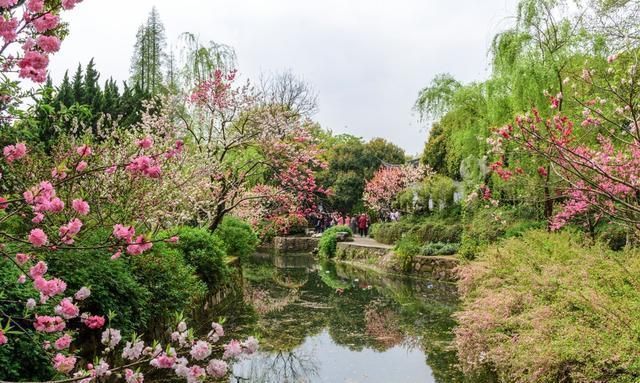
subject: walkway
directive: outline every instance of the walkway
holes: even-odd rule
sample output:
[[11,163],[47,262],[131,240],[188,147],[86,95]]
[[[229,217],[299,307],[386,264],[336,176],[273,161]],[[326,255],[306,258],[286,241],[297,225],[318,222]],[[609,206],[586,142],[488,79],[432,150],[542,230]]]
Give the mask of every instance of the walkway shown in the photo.
[[354,235],[353,239],[355,240],[352,242],[348,242],[349,244],[365,247],[384,249],[391,249],[394,247],[393,246],[380,243],[371,238],[367,237],[361,237],[357,235]]

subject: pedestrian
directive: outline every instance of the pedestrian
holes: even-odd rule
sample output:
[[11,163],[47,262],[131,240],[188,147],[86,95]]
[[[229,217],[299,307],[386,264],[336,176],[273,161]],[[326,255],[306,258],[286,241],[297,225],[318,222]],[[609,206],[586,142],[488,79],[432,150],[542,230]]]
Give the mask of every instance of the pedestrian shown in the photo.
[[364,237],[366,233],[367,223],[367,219],[364,213],[363,213],[359,216],[358,221],[358,225],[359,233],[361,237]]
[[371,222],[370,218],[368,214],[365,214],[365,236],[367,236],[368,238],[369,229]]
[[357,216],[355,216],[351,219],[350,226],[351,230],[354,235],[357,234],[358,228],[358,222]]
[[337,224],[341,226],[344,225],[344,219],[342,215],[343,214],[338,213]]
[[344,225],[348,227],[352,226],[351,225],[351,219],[350,215],[347,214],[345,218]]

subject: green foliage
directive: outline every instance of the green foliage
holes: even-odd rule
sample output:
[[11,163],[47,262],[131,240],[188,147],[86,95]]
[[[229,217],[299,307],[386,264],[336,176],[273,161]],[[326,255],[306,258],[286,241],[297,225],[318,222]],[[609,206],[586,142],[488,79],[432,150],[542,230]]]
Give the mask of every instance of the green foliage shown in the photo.
[[422,243],[438,242],[451,243],[460,242],[462,231],[462,226],[450,220],[446,220],[438,217],[412,222],[406,220],[402,220],[398,222],[380,223],[372,225],[371,232],[372,237],[381,243],[393,245],[405,235],[413,235],[416,239]]
[[448,177],[440,175],[436,175],[429,178],[426,182],[426,190],[433,201],[434,205],[434,209],[439,210],[447,206],[453,205],[454,195],[456,188],[453,180]]
[[347,237],[351,237],[353,234],[350,228],[346,226],[333,226],[323,232],[318,245],[319,253],[322,257],[331,258],[335,256],[338,239],[338,233],[343,232],[347,233]]
[[637,275],[640,271],[640,254],[637,248],[614,252],[601,245],[589,246],[582,242],[580,234],[573,232],[550,233],[535,230],[525,233],[522,237],[509,239],[484,251],[477,261],[464,266],[461,272],[460,288],[463,294],[463,310],[457,315],[459,324],[456,343],[460,360],[467,371],[472,372],[485,367],[496,372],[500,381],[572,382],[593,382],[602,381],[618,383],[634,382],[640,374],[640,350],[637,346],[637,330],[640,326],[640,292]]
[[166,46],[165,28],[159,17],[157,10],[154,6],[148,16],[146,24],[140,26],[137,33],[133,56],[131,62],[131,83],[141,88],[144,93],[155,95],[164,89],[163,80],[163,64],[167,57],[165,50]]
[[[38,341],[33,339],[26,333],[17,332],[9,335],[11,339],[8,343],[0,347],[0,380],[12,381],[27,380],[42,381],[50,379],[53,374],[52,367],[47,354]],[[21,285],[16,282],[21,272],[8,260],[3,257],[0,260],[0,308],[4,313],[17,318],[24,316],[24,305],[27,299],[37,297],[39,293],[28,284]],[[0,322],[1,327],[7,322],[4,317]],[[28,322],[21,324],[28,326]]]
[[346,134],[333,136],[330,132],[325,134],[317,133],[322,146],[326,151],[328,168],[318,174],[318,181],[323,187],[330,188],[334,192],[327,200],[327,208],[348,214],[362,211],[362,196],[366,181],[372,178],[374,173],[383,163],[400,164],[405,163],[405,153],[401,148],[381,138],[375,138],[365,143],[361,138]]
[[221,223],[216,229],[215,233],[224,243],[227,256],[238,257],[243,260],[245,260],[254,253],[258,244],[258,237],[249,224],[231,216],[226,216]]
[[402,270],[406,271],[410,271],[413,259],[416,255],[420,255],[421,251],[421,243],[418,238],[414,235],[405,235],[397,242],[394,248],[394,253],[397,261]]
[[154,301],[149,307],[148,313],[152,322],[165,321],[175,313],[190,309],[194,303],[205,295],[207,287],[197,275],[195,267],[186,262],[179,249],[171,248],[165,243],[156,243],[150,251],[138,256],[131,258],[132,267],[136,276],[140,283],[148,288]]
[[459,248],[459,244],[453,243],[448,243],[436,242],[434,243],[430,243],[426,245],[421,248],[420,255],[428,256],[439,255],[451,255],[456,254]]
[[229,274],[229,269],[226,263],[225,243],[216,235],[203,228],[185,227],[179,227],[175,233],[179,238],[178,242],[169,246],[179,251],[182,255],[187,263],[193,267],[200,278],[211,290],[215,290],[225,281]]
[[[106,249],[81,249],[77,250],[61,250],[49,253],[46,260],[48,264],[50,273],[66,281],[68,291],[74,292],[86,285],[91,289],[91,295],[83,304],[83,309],[90,312],[105,314],[112,310],[116,315],[113,321],[113,325],[125,332],[139,331],[143,329],[152,316],[151,294],[149,290],[149,286],[137,280],[137,276],[124,259],[114,261],[110,259],[111,253]],[[106,238],[109,234],[97,232],[95,238],[88,238],[86,243],[95,243],[101,238]]]

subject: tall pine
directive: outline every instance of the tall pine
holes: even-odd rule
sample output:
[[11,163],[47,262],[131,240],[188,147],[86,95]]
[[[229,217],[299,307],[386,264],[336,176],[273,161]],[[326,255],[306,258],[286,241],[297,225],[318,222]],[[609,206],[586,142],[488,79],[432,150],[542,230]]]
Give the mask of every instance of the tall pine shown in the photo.
[[138,29],[131,65],[131,83],[140,87],[143,93],[153,95],[157,94],[163,90],[163,67],[166,60],[166,44],[165,29],[160,19],[157,9],[153,7],[145,24]]

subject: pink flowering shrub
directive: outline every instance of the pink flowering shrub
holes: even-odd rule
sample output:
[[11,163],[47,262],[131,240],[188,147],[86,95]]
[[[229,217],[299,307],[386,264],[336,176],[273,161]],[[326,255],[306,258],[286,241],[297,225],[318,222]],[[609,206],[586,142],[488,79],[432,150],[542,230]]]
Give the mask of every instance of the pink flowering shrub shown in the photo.
[[555,383],[559,381],[590,382],[604,381],[613,382],[632,381],[640,369],[635,362],[640,356],[634,329],[640,324],[640,294],[638,289],[629,286],[629,276],[640,272],[640,258],[637,250],[627,250],[617,253],[600,246],[590,246],[582,242],[579,235],[568,231],[553,233],[533,230],[527,232],[520,238],[511,238],[484,251],[477,260],[461,266],[458,270],[462,307],[456,315],[458,326],[455,330],[455,343],[462,368],[471,375],[487,369],[496,372],[499,380]]

